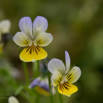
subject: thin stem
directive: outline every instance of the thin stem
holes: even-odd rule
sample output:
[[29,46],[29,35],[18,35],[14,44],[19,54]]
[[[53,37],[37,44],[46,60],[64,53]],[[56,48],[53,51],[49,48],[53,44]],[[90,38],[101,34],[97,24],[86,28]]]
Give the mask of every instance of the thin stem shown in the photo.
[[37,95],[36,102],[36,103],[40,103],[40,94],[39,93],[35,94]]
[[48,72],[48,76],[49,86],[50,98],[51,103],[53,103],[53,98],[51,88],[51,83],[50,72]]
[[[38,72],[39,66],[39,61],[35,61],[34,63],[33,61],[33,76],[35,79],[38,75],[40,73]],[[36,95],[36,103],[40,103],[40,96],[37,92]]]
[[38,76],[38,72],[37,72],[39,68],[39,61],[35,61],[34,63],[33,61],[33,72],[34,78]]
[[63,103],[62,95],[59,93],[58,92],[59,96],[59,99],[60,103]]
[[27,84],[29,84],[29,76],[27,67],[26,63],[22,61],[22,64],[24,71]]

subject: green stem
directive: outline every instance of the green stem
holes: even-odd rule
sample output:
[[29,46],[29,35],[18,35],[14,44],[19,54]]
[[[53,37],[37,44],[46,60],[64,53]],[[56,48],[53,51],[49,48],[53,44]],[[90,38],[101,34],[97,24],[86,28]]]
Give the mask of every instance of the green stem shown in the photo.
[[38,72],[37,72],[39,68],[39,61],[35,61],[34,63],[33,61],[33,73],[35,79],[38,75]]
[[51,79],[50,72],[48,72],[48,76],[49,86],[50,98],[51,103],[53,103],[53,98],[51,88]]
[[37,93],[36,103],[40,103],[40,95],[41,94]]
[[[39,61],[35,61],[34,63],[33,61],[33,76],[35,79],[38,75],[40,73],[38,72],[39,66]],[[36,103],[40,103],[40,96],[37,92],[36,95]]]
[[29,76],[27,67],[26,63],[22,61],[22,64],[24,71],[27,84],[29,84]]
[[58,92],[59,96],[59,99],[60,103],[63,103],[62,95],[59,93]]

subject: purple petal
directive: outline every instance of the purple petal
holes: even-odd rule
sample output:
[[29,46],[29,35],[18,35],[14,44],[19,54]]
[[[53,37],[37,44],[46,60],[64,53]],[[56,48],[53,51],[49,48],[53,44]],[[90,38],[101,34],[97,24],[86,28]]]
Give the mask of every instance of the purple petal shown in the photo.
[[47,91],[48,93],[49,91],[49,86],[47,82],[44,80],[46,79],[42,80],[40,78],[36,78],[30,85],[29,88],[34,88],[32,87],[38,86]]
[[41,33],[41,32],[45,32],[47,30],[48,26],[48,22],[46,18],[42,16],[37,16],[34,21],[33,24],[33,36],[35,39],[38,34],[38,32]]
[[19,27],[21,31],[25,33],[28,37],[32,39],[32,22],[30,17],[24,17],[20,19],[19,23]]

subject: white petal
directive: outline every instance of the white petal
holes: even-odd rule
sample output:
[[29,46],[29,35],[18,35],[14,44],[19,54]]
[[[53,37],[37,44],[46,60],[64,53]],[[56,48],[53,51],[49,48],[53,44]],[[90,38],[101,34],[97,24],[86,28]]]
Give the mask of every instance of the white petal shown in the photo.
[[77,81],[80,77],[81,75],[81,71],[79,67],[76,66],[72,68],[70,72],[66,75],[66,79],[67,78],[69,83],[73,83]]
[[32,39],[32,22],[30,17],[24,17],[20,19],[19,23],[19,27],[21,31],[25,33],[28,37]]
[[14,35],[13,39],[15,43],[19,46],[24,47],[30,45],[31,45],[32,42],[26,34],[22,32],[18,32]]
[[40,34],[41,32],[45,32],[47,30],[48,26],[48,22],[46,18],[41,16],[37,16],[34,21],[33,24],[33,37],[36,38],[36,36]]
[[69,70],[70,66],[70,57],[67,51],[65,51],[65,56],[66,68],[66,72],[65,72],[66,74]]
[[19,102],[14,96],[10,96],[12,97],[9,97],[8,102],[11,103],[19,103]]
[[9,20],[4,20],[0,22],[0,26],[1,32],[2,34],[6,33],[10,33],[9,32],[11,24]]
[[51,90],[53,95],[56,94],[56,91],[53,85]]
[[46,32],[42,33],[35,39],[34,43],[39,46],[43,46],[42,47],[49,45],[52,41],[53,39],[53,36],[49,33],[44,33]]
[[64,75],[65,71],[65,67],[62,61],[58,59],[55,58],[51,60],[50,61],[48,64],[48,70],[52,73],[56,72],[54,71],[59,71],[60,73]]
[[53,87],[54,86],[55,86],[60,83],[63,79],[63,78],[62,74],[58,71],[55,71],[52,75],[51,79]]

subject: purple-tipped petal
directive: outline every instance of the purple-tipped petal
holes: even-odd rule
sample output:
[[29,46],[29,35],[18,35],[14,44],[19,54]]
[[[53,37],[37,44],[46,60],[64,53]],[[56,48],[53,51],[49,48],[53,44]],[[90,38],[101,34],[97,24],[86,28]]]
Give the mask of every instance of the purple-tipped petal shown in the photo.
[[21,18],[19,22],[19,26],[20,30],[26,34],[31,40],[32,38],[32,22],[30,17],[25,17]]
[[66,69],[65,73],[68,73],[70,66],[70,57],[68,52],[66,50],[65,53],[65,57]]
[[34,21],[33,24],[33,36],[35,39],[37,35],[38,36],[41,32],[45,32],[47,30],[48,26],[48,22],[46,18],[42,16],[37,16]]
[[29,88],[33,88],[39,84],[40,80],[40,78],[36,78],[30,85]]
[[34,88],[32,87],[38,86],[47,91],[48,93],[49,91],[49,86],[45,79],[43,80],[42,81],[39,77],[37,78],[30,84],[29,88]]
[[41,81],[39,84],[40,87],[48,92],[49,92],[49,86],[45,81]]

